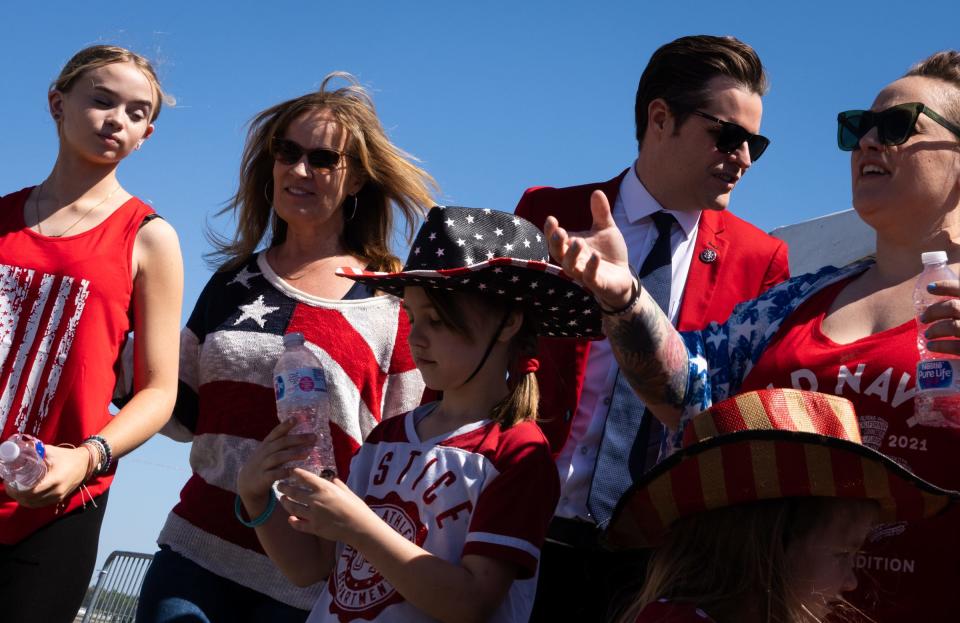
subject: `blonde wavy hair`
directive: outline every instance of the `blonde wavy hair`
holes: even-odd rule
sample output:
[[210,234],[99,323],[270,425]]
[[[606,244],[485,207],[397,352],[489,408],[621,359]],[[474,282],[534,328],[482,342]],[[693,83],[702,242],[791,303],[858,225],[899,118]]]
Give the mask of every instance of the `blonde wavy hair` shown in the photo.
[[[846,518],[875,512],[876,503],[868,500],[812,497],[776,499],[731,506],[695,514],[678,521],[668,534],[665,542],[653,552],[642,588],[616,620],[620,623],[633,623],[645,606],[662,598],[675,602],[693,604],[702,609],[718,622],[795,623],[816,623],[820,622],[804,607],[802,597],[794,589],[795,583],[788,557],[788,547],[825,526],[837,517]],[[858,611],[848,603],[840,603],[835,609],[830,621],[849,620],[844,616]],[[747,618],[744,610],[751,605],[757,605],[755,616]],[[858,612],[860,621],[866,617]]]
[[[343,243],[348,252],[363,259],[373,270],[384,271],[400,270],[401,262],[389,249],[389,238],[393,229],[394,205],[405,219],[407,240],[412,237],[417,220],[433,205],[433,192],[439,191],[435,180],[416,164],[416,159],[391,143],[382,127],[369,94],[351,74],[333,71],[324,78],[318,90],[278,104],[259,113],[251,122],[241,161],[240,182],[235,194],[218,214],[234,213],[237,223],[234,235],[227,239],[208,229],[207,236],[215,250],[207,255],[207,261],[222,271],[236,268],[254,253],[269,232],[270,246],[280,245],[286,238],[287,224],[275,214],[269,199],[272,195],[274,159],[269,148],[273,137],[281,136],[295,119],[306,113],[319,110],[329,111],[349,135],[346,151],[355,157],[349,160],[359,164],[365,183],[356,195],[357,205],[353,218],[344,218]],[[328,86],[335,78],[347,81],[347,86],[328,91]]]
[[94,69],[116,63],[131,62],[141,71],[151,84],[156,100],[151,116],[151,123],[158,118],[163,103],[173,106],[176,99],[163,91],[156,73],[150,62],[144,57],[130,50],[118,46],[106,45],[93,45],[78,51],[65,65],[57,78],[50,84],[49,92],[57,91],[64,93],[68,93],[83,74]]

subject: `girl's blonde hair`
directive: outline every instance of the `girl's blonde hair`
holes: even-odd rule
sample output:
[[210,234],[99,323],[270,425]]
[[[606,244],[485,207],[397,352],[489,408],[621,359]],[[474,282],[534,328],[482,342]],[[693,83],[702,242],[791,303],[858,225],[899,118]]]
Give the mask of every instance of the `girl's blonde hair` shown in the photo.
[[[303,114],[321,110],[330,112],[349,135],[345,151],[355,157],[348,160],[359,164],[365,183],[356,195],[356,208],[351,219],[344,214],[343,243],[348,252],[365,260],[373,270],[384,271],[400,270],[401,263],[390,251],[389,240],[393,227],[393,204],[399,209],[405,219],[408,241],[412,236],[416,220],[433,204],[431,190],[438,190],[435,181],[428,173],[414,163],[415,159],[390,142],[382,127],[369,94],[351,74],[335,71],[324,78],[318,91],[286,101],[262,111],[252,120],[243,152],[238,190],[221,213],[236,213],[237,229],[229,241],[208,230],[208,237],[216,250],[206,257],[221,270],[230,270],[242,264],[258,247],[270,229],[270,246],[281,244],[286,238],[287,224],[275,214],[271,205],[274,159],[269,149],[272,139],[283,134],[291,123]],[[328,91],[328,83],[337,78],[347,81],[349,85]]]
[[[664,543],[655,550],[647,568],[646,578],[636,597],[617,620],[621,623],[632,623],[645,606],[661,598],[680,603],[694,604],[722,623],[729,621],[755,621],[763,623],[814,623],[818,621],[803,606],[802,596],[794,590],[795,582],[787,556],[789,547],[837,518],[875,511],[875,502],[835,498],[811,497],[769,500],[731,506],[695,514],[680,520],[673,526]],[[756,605],[756,618],[744,619],[744,609]],[[837,615],[856,610],[846,603],[838,607]]]
[[155,100],[151,116],[151,123],[158,118],[163,103],[174,104],[173,98],[164,93],[154,68],[146,58],[130,50],[118,46],[106,45],[94,45],[83,49],[76,53],[64,66],[56,80],[51,83],[49,90],[64,93],[68,93],[83,74],[94,69],[116,63],[131,62],[141,71],[151,84],[154,92]]
[[[535,373],[517,369],[517,362],[536,355],[538,338],[536,319],[524,309],[522,325],[511,341],[509,347],[511,367],[510,374],[511,393],[494,407],[490,417],[506,429],[521,421],[536,420],[538,414],[539,388]],[[468,323],[464,308],[478,306],[491,315],[502,319],[514,309],[485,297],[469,292],[457,291],[453,292],[434,288],[423,288],[443,324],[453,331],[473,340],[473,327]]]

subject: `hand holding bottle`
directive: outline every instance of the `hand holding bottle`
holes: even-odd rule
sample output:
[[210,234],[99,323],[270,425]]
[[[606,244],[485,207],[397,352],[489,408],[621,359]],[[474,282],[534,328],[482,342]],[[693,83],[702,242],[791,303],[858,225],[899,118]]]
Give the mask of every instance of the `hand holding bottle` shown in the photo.
[[960,344],[960,306],[958,277],[947,264],[947,254],[942,251],[922,253],[924,269],[917,280],[914,292],[914,303],[917,316],[917,344],[919,356],[916,377],[917,394],[914,398],[914,413],[909,423],[931,426],[960,427]]
[[278,419],[282,421],[294,421],[293,433],[312,432],[316,434],[314,446],[305,458],[290,465],[290,467],[302,467],[318,475],[336,476],[336,466],[330,424],[330,405],[325,376],[320,362],[307,346],[302,333],[292,332],[283,336],[284,349],[274,368],[274,385]]
[[950,355],[960,356],[960,279],[934,281],[929,289],[930,293],[939,297],[948,297],[927,307],[920,317],[921,322],[929,326],[925,333],[927,340],[927,348],[932,352],[942,353]]
[[14,488],[8,481],[4,482],[6,494],[22,505],[29,508],[38,508],[60,503],[79,487],[86,475],[91,455],[86,448],[65,448],[52,445],[45,445],[46,475],[29,489]]
[[308,456],[316,439],[314,433],[290,434],[296,423],[294,420],[287,420],[277,425],[262,441],[238,473],[238,492],[248,511],[256,515],[266,506],[266,501],[273,483],[289,476],[291,470],[286,466],[289,462],[302,460]]
[[387,525],[365,502],[349,489],[345,483],[337,478],[324,478],[302,468],[295,468],[286,480],[280,482],[278,490],[283,494],[279,502],[290,516],[288,521],[293,528],[332,541],[341,541],[356,545],[359,534],[370,535],[385,528],[391,530]]

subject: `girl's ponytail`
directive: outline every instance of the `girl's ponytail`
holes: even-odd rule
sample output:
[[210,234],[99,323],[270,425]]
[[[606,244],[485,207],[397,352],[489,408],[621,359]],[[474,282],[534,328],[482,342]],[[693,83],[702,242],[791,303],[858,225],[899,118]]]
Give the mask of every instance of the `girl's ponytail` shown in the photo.
[[512,346],[514,353],[509,380],[512,392],[493,409],[491,417],[505,429],[517,423],[537,418],[540,393],[537,379],[535,373],[539,367],[539,362],[535,357],[537,349],[537,333],[535,323],[528,314],[525,314],[521,330],[513,337]]

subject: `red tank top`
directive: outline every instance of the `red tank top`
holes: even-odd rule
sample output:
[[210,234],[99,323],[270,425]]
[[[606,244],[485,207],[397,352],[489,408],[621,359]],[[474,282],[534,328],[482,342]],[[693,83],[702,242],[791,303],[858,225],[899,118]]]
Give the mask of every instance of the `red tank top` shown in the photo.
[[[0,439],[19,431],[36,436],[47,444],[80,444],[85,437],[99,432],[111,418],[109,407],[116,379],[115,368],[122,346],[131,327],[132,253],[136,234],[145,217],[155,212],[151,207],[132,197],[100,224],[85,232],[60,238],[45,237],[27,228],[23,219],[24,204],[32,189],[28,188],[0,198]],[[56,508],[27,509],[19,506],[0,490],[0,543],[11,544],[19,541],[56,517]],[[113,477],[112,473],[88,481],[89,492],[95,496],[107,490]],[[61,513],[69,512],[83,504],[79,491],[72,493]]]
[[[745,379],[742,392],[773,386],[811,390],[843,396],[855,405],[864,444],[880,451],[932,483],[945,488],[960,489],[960,429],[933,427],[912,421],[915,386],[915,368],[919,359],[916,343],[917,326],[914,320],[848,344],[837,344],[824,334],[821,326],[827,310],[849,280],[845,280],[819,292],[796,311]],[[848,599],[878,623],[956,621],[956,612],[948,609],[947,600],[960,584],[960,508],[955,507],[942,516],[916,523],[884,525],[869,537],[857,559],[859,587]]]

